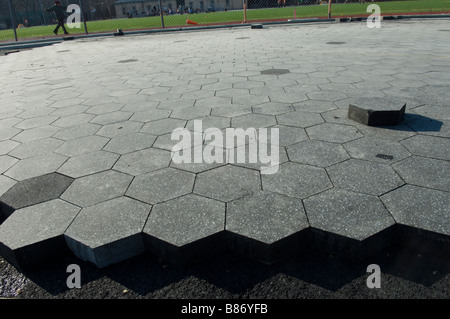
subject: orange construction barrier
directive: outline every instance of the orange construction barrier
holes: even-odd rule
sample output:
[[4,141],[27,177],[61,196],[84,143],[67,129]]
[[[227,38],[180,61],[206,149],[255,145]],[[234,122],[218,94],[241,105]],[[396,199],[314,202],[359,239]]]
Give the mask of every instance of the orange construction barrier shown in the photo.
[[196,25],[199,23],[189,20],[188,18],[186,21],[186,24],[191,24]]

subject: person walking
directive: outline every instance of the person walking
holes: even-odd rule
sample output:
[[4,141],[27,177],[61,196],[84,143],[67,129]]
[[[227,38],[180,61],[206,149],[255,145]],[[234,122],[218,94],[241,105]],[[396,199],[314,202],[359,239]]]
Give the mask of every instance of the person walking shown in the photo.
[[58,23],[54,31],[53,31],[56,36],[58,33],[59,28],[62,27],[63,30],[65,35],[69,34],[64,25],[64,21],[66,17],[66,12],[65,8],[61,5],[60,1],[54,1],[54,6],[50,7],[51,8],[46,9],[46,12],[54,12],[56,16]]

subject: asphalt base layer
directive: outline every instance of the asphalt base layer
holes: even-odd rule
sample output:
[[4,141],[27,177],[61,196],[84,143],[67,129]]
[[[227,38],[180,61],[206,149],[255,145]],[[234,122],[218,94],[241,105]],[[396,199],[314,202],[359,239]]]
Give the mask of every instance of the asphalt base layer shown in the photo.
[[[448,48],[444,40],[448,19],[429,21],[385,22],[379,33],[361,24],[343,25],[274,26],[260,30],[224,30],[111,39],[73,41],[39,49],[7,56],[2,72],[14,74],[1,92],[5,102],[1,115],[1,203],[0,250],[3,254],[0,293],[7,298],[64,298],[68,297],[131,298],[447,298],[449,283],[449,177]],[[265,175],[252,163],[219,165],[177,165],[170,159],[170,132],[179,126],[196,130],[194,119],[203,119],[205,127],[278,127],[282,136],[279,174]],[[357,98],[378,99],[393,95],[407,105],[404,120],[393,128],[373,128],[347,118],[348,107]],[[66,284],[68,264],[78,264],[82,270],[82,288],[70,290]],[[382,271],[381,289],[367,288],[367,265],[378,264]],[[19,58],[31,58],[29,66],[13,70]],[[209,37],[208,43],[192,48],[186,41],[202,41]],[[59,74],[46,63],[54,63],[67,71]],[[117,46],[116,41],[134,49],[133,54]],[[171,63],[186,50],[186,55],[176,64]],[[349,58],[357,46],[359,55]],[[291,42],[295,33],[301,43]],[[158,62],[162,53],[171,52]],[[85,54],[76,50],[83,45]]]

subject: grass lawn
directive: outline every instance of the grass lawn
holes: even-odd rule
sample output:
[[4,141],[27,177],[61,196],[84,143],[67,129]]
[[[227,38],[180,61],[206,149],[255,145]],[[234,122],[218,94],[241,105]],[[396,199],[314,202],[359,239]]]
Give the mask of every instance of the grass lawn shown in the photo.
[[[450,11],[450,0],[415,0],[411,1],[369,2],[363,4],[358,3],[344,4],[332,4],[332,17],[346,16],[369,15],[366,11],[368,5],[372,3],[380,5],[382,15],[400,13],[426,13]],[[327,17],[328,13],[328,9],[327,5],[314,5],[310,6],[304,6],[280,8],[257,9],[247,10],[247,22],[266,20],[273,20],[294,19],[294,9],[296,9],[296,18],[320,17]],[[238,23],[244,20],[243,10],[236,11],[204,13],[164,16],[164,21],[165,27],[186,26],[186,18],[196,22],[201,25],[227,23]],[[88,21],[87,26],[89,33],[103,32],[108,31],[114,31],[119,28],[125,30],[157,28],[161,28],[161,17],[152,17],[125,19],[117,19],[98,21]],[[54,25],[16,29],[19,39],[34,37],[40,37],[53,35]],[[14,40],[14,35],[13,30],[0,30],[0,41],[9,40]],[[84,26],[82,23],[80,29],[69,29],[69,33],[84,33]]]

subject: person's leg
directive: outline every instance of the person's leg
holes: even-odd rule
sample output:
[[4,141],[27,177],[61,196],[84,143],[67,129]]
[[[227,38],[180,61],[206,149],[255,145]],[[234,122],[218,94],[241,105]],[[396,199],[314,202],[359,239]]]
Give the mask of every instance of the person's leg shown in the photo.
[[57,35],[60,25],[60,21],[58,21],[58,23],[56,27],[53,32],[56,34],[54,35]]
[[63,30],[64,34],[66,34],[67,36],[68,32],[65,27],[64,24],[64,19],[60,19],[62,20],[59,20],[59,26],[61,26]]

